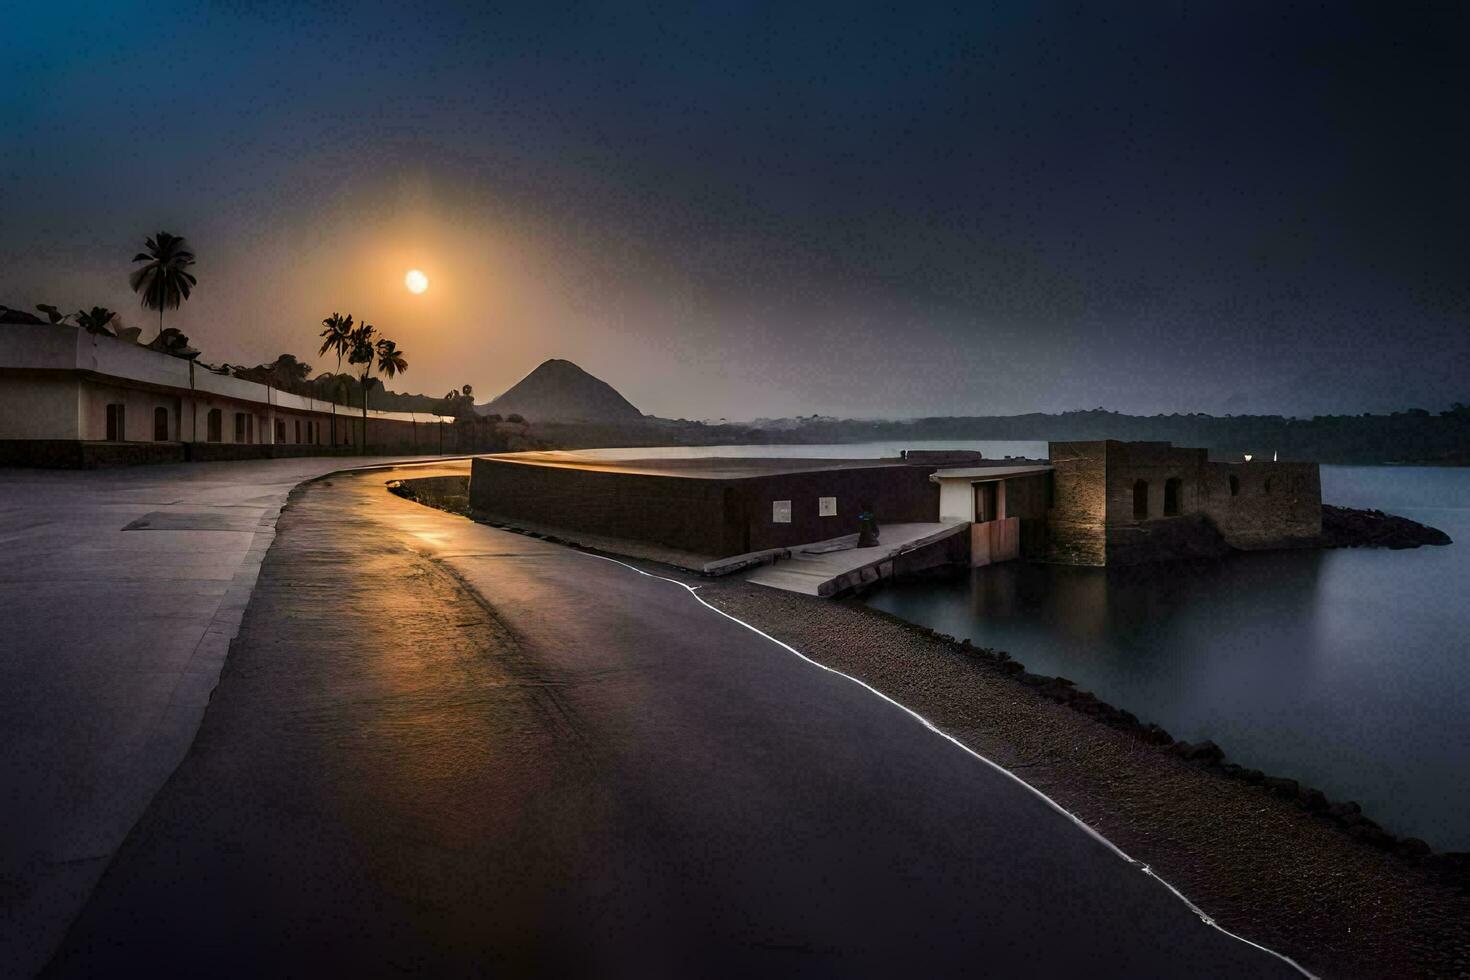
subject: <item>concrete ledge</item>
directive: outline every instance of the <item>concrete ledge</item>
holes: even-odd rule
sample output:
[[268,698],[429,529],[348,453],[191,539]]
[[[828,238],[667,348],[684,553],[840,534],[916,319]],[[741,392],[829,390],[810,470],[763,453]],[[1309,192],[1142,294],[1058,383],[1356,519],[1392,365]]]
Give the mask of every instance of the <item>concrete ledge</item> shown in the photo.
[[882,580],[952,565],[957,569],[967,568],[969,563],[969,522],[950,523],[892,524],[883,527],[882,534],[889,539],[872,548],[846,547],[848,539],[857,540],[854,534],[791,549],[788,558],[756,571],[746,578],[750,582],[784,590],[825,597],[836,596],[873,585]]
[[772,563],[780,559],[791,557],[791,549],[773,548],[706,562],[702,569],[704,574],[714,577],[723,576],[749,568]]

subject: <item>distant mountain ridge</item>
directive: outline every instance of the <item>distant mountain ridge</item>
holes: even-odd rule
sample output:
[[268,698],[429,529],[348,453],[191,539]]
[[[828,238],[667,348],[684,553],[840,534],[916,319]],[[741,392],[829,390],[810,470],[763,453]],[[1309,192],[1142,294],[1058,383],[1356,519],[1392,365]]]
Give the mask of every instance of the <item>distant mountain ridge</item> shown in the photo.
[[506,392],[484,405],[475,406],[480,414],[519,414],[531,421],[642,421],[643,414],[610,385],[588,373],[572,362],[562,359],[548,359]]

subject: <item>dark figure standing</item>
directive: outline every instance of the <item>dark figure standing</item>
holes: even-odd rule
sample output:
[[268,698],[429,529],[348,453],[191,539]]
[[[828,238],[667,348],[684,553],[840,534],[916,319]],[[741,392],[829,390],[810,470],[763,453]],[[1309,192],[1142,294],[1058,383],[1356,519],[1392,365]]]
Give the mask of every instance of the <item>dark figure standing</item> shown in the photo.
[[860,507],[860,512],[857,519],[859,524],[859,534],[856,547],[862,548],[877,546],[879,539],[879,526],[870,504],[864,502]]

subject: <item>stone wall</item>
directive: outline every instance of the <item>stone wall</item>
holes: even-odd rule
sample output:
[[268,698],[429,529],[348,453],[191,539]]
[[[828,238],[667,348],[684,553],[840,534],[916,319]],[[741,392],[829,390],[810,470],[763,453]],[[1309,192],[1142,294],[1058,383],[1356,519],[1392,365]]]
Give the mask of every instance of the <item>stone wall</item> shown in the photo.
[[1321,533],[1322,506],[1319,466],[1313,463],[1253,462],[1247,463],[1210,462],[1205,465],[1200,497],[1200,508],[1216,525],[1231,547],[1248,550],[1293,547],[1315,544]]
[[15,440],[0,440],[0,466],[60,469],[92,469],[185,461],[185,445],[177,442],[88,442],[72,440],[19,439]]
[[1052,443],[1055,499],[1048,522],[1051,541],[1047,549],[1048,560],[1079,564],[1126,564],[1219,554],[1230,548],[1251,549],[1294,547],[1313,544],[1320,534],[1321,509],[1320,478],[1317,464],[1264,462],[1236,463],[1210,462],[1204,449],[1176,447],[1160,442],[1108,442]]
[[1050,444],[1050,461],[1053,468],[1053,496],[1043,554],[1046,560],[1068,564],[1102,565],[1106,562],[1107,470],[1107,452],[1109,444],[1104,442],[1055,442]]

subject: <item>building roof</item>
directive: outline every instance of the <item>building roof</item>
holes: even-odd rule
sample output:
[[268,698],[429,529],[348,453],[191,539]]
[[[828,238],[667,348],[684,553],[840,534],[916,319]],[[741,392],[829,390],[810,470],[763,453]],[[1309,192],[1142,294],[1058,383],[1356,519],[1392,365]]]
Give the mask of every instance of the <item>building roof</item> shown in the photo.
[[988,466],[945,469],[938,470],[930,476],[931,481],[956,480],[971,481],[993,479],[1000,479],[1025,475],[1034,475],[1052,471],[1053,466],[1042,464],[1012,466]]
[[703,457],[653,457],[642,459],[608,459],[571,451],[547,451],[499,454],[482,458],[502,463],[602,471],[602,472],[714,480],[744,479],[792,473],[868,468],[903,467],[910,465],[896,458],[877,459]]
[[[217,375],[202,365],[191,365],[190,360],[166,354],[124,339],[92,334],[70,324],[34,324],[4,323],[0,325],[0,370],[57,371],[123,382],[132,382],[194,395],[214,395],[265,406],[324,414],[349,412],[360,417],[362,411],[283,391],[229,375]],[[367,414],[370,419],[422,422],[452,422],[453,418],[426,413],[397,412],[369,409]]]

